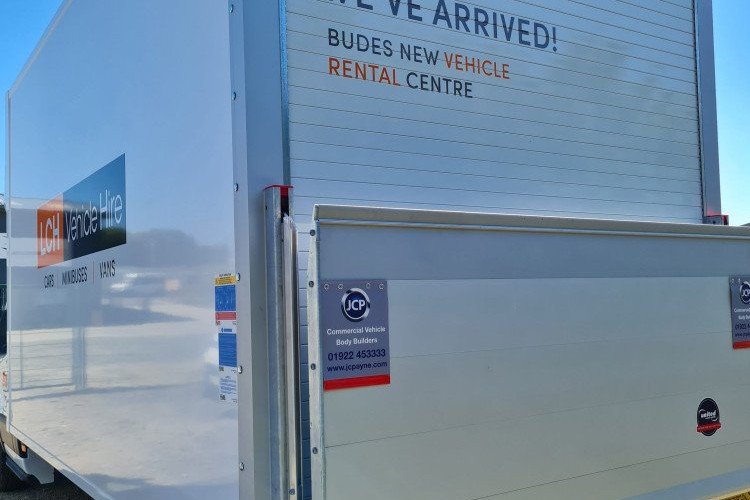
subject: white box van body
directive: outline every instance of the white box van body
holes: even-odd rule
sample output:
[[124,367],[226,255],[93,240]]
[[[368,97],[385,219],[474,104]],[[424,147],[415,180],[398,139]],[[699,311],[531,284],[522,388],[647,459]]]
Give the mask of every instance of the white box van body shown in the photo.
[[[9,228],[8,434],[97,498],[320,498],[314,487],[310,428],[321,424],[309,408],[308,318],[308,253],[315,206],[323,204],[697,225],[725,222],[721,214],[710,1],[530,0],[463,2],[452,0],[339,0],[130,2],[67,0],[7,95],[7,176]],[[294,260],[276,246],[282,234],[267,222],[293,219],[298,239]],[[280,325],[295,332],[293,345],[278,343]],[[274,307],[295,312],[291,317],[274,317]],[[292,349],[297,367],[279,361]],[[269,196],[267,186],[286,186]]]

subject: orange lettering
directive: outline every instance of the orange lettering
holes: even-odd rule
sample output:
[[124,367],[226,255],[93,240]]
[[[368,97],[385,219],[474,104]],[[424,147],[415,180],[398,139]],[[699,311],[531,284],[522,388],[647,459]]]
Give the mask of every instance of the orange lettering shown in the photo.
[[355,77],[356,79],[367,80],[367,76],[366,73],[367,65],[364,63],[359,63],[355,62]]
[[333,57],[329,57],[329,74],[333,75],[340,76],[339,73],[340,62],[337,58]]
[[343,60],[343,71],[342,76],[346,78],[352,78],[351,74],[352,72],[352,61],[350,60],[347,59]]
[[464,68],[462,64],[465,60],[461,55],[457,54],[455,54],[455,69],[459,71],[464,71]]
[[444,53],[444,57],[447,67],[450,69],[452,65],[453,61],[453,54]]
[[[490,60],[484,60],[482,64],[482,70],[486,77],[487,76],[492,76],[492,74],[488,68],[487,70],[487,66],[492,63]],[[495,73],[496,74],[497,72],[497,64],[493,62]]]

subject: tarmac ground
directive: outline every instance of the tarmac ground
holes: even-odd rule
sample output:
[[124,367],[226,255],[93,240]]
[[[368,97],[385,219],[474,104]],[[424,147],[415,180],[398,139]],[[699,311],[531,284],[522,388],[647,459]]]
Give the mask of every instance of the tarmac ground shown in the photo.
[[61,479],[50,485],[25,485],[14,491],[8,492],[0,492],[0,500],[91,500],[91,497],[82,491],[72,483],[65,479]]

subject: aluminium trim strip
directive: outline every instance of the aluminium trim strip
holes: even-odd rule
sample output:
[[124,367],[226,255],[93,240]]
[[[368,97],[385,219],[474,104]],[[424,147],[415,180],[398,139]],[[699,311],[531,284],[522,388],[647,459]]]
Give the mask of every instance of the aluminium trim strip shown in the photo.
[[388,224],[399,227],[464,227],[468,229],[480,228],[486,230],[520,230],[533,231],[552,230],[557,231],[632,234],[637,233],[642,236],[651,236],[716,237],[728,239],[750,239],[750,227],[636,221],[519,215],[427,210],[330,205],[316,205],[313,211],[313,219],[324,225],[340,224],[356,224],[375,225]]

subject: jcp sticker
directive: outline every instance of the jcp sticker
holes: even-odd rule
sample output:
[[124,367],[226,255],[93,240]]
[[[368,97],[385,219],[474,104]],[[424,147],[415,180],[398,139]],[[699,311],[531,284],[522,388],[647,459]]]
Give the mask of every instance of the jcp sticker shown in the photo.
[[321,357],[323,385],[324,391],[390,384],[390,359],[387,281],[379,279],[369,280],[329,280],[322,283],[319,291],[320,331]]

